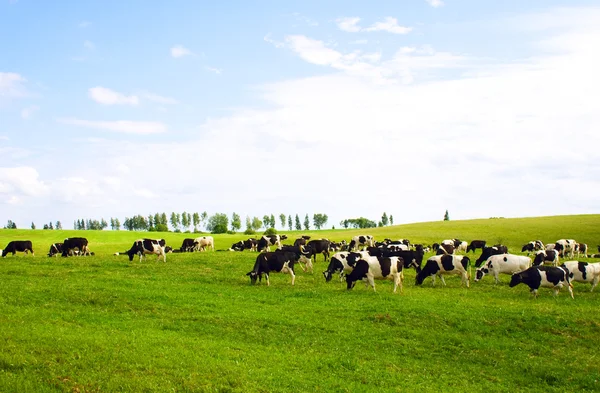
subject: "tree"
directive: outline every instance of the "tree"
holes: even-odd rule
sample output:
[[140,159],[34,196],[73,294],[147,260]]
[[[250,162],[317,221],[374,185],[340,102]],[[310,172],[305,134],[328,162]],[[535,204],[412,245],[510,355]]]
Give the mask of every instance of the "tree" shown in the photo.
[[310,228],[310,221],[307,213],[305,216],[304,223],[304,227],[307,232]]
[[[103,230],[108,227],[108,223],[102,218],[101,217],[100,225],[100,229]],[[62,227],[59,228],[60,223],[58,220],[57,223],[56,229],[62,229]]]
[[208,220],[208,215],[206,211],[205,211],[201,213],[201,217],[200,215],[202,225],[206,226],[207,218]]
[[48,224],[44,224],[43,229],[46,230],[48,229]]
[[226,214],[220,213],[216,213],[208,219],[207,229],[212,233],[218,234],[219,233],[226,233],[228,228],[228,218]]
[[275,228],[276,224],[276,220],[274,215],[272,213],[270,216],[270,223],[272,228]]
[[54,229],[53,226],[52,222],[50,222],[49,225],[49,229],[52,230]]
[[393,225],[394,223],[393,217],[391,214],[389,217],[390,225]]
[[340,226],[345,227],[343,228],[347,229],[349,225],[349,221],[347,219],[340,221]]
[[121,224],[118,218],[115,218],[115,228],[116,230],[120,230],[121,226]]
[[258,230],[259,229],[263,226],[263,222],[257,217],[254,217],[252,220],[251,226],[254,231]]
[[298,214],[296,214],[295,217],[295,229],[299,231],[302,229],[300,221]]
[[163,212],[160,217],[160,223],[166,226],[168,225],[168,222],[166,213]]
[[192,222],[194,227],[194,231],[195,233],[198,229],[197,228],[200,222],[200,217],[199,213],[195,212],[192,217]]
[[383,226],[387,226],[389,222],[388,216],[387,215],[385,211],[382,216],[381,222]]
[[189,227],[190,223],[188,219],[188,217],[187,212],[184,211],[181,215],[181,220],[183,229],[185,230]]
[[325,226],[328,220],[328,215],[324,214],[317,213],[313,215],[313,223],[316,229],[320,230],[321,228]]
[[36,227],[33,221],[31,224],[31,229],[34,230],[36,229]]
[[270,217],[268,215],[264,215],[262,221],[265,229],[268,229],[270,226]]
[[279,215],[279,217],[281,224],[282,229],[284,230],[286,225],[286,215],[282,213],[282,214]]
[[353,228],[372,228],[377,227],[377,223],[373,221],[363,217],[359,217],[361,218],[349,219],[344,220],[340,223],[346,228],[351,225]]
[[231,225],[232,231],[236,232],[240,230],[241,228],[241,220],[240,216],[236,213],[235,212],[232,214]]
[[288,227],[291,232],[293,227],[292,223],[292,219],[291,215],[288,215]]
[[444,217],[444,221],[448,221],[450,220],[448,210],[446,210]]
[[177,216],[175,212],[172,212],[170,216],[170,222],[175,231],[178,227],[178,220]]

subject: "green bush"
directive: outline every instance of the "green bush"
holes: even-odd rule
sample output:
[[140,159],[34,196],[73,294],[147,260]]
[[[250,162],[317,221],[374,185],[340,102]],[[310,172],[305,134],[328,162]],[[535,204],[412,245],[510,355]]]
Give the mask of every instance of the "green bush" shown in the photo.
[[264,235],[275,235],[277,234],[277,230],[275,228],[271,227],[272,228],[268,228],[264,233]]
[[247,228],[244,232],[245,235],[252,235],[256,234],[256,231],[251,228]]

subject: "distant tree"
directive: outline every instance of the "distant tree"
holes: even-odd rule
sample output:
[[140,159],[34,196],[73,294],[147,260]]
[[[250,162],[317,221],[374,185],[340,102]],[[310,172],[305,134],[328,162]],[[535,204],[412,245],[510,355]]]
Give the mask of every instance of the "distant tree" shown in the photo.
[[44,224],[43,228],[44,230],[48,230],[48,224]]
[[245,220],[246,222],[246,230],[253,230],[252,225],[252,221],[250,217],[248,216],[247,215]]
[[205,227],[208,219],[208,214],[205,210],[204,212],[202,212],[200,217],[202,225]]
[[[77,228],[77,223],[79,222],[75,221],[73,223],[73,229],[76,230]],[[48,226],[46,225],[45,225],[46,227]],[[48,228],[43,228],[46,229]]]
[[349,225],[349,221],[347,219],[340,221],[340,226],[345,227],[343,228],[347,229]]
[[241,228],[241,220],[240,216],[236,213],[235,212],[232,214],[231,225],[232,231],[235,232],[239,231]]
[[216,213],[208,219],[207,230],[211,232],[216,234],[221,233],[226,233],[228,228],[228,222],[229,220],[226,214],[220,213]]
[[121,224],[118,218],[115,218],[115,230],[120,230],[121,226]]
[[377,227],[377,223],[371,220],[370,220],[363,217],[352,219],[347,219],[341,222],[347,229],[346,225],[351,226],[354,228],[372,228]]
[[325,214],[323,214],[318,213],[313,215],[313,223],[316,228],[316,229],[320,230],[321,228],[325,226],[328,220],[328,216]]
[[263,222],[257,217],[254,217],[252,220],[251,226],[254,231],[256,231],[262,227],[263,226]]
[[387,215],[386,212],[384,212],[381,219],[381,222],[383,226],[387,226],[389,224],[389,220]]
[[276,220],[274,215],[272,213],[270,216],[270,223],[272,228],[275,228],[276,224]]
[[170,216],[170,221],[171,225],[175,231],[178,227],[178,223],[177,216],[175,212],[172,212]]
[[36,229],[36,227],[33,221],[31,224],[31,229],[34,230]]
[[184,230],[185,230],[189,227],[190,223],[188,220],[188,217],[187,212],[184,211],[181,215],[181,221],[183,229]]
[[160,223],[166,226],[168,225],[168,222],[166,213],[163,212],[160,217]]
[[52,222],[50,222],[49,225],[49,229],[52,230],[54,229],[53,226]]
[[444,221],[448,221],[450,220],[448,210],[446,210],[444,217]]
[[154,215],[150,214],[148,216],[148,230],[151,231],[156,231],[155,226]]
[[200,216],[198,212],[194,212],[192,216],[192,222],[194,227],[194,231],[195,233],[198,229],[197,228],[200,223]]
[[154,214],[153,218],[153,222],[155,229],[161,224],[161,217],[159,213],[158,212]]
[[55,225],[55,229],[57,230],[61,230],[63,229],[62,225],[60,221],[56,221]]
[[389,217],[390,225],[393,225],[394,223],[393,217],[391,214]]
[[279,217],[281,224],[282,229],[285,230],[286,222],[286,215],[282,213],[282,214],[279,215]]
[[304,224],[304,228],[307,232],[310,228],[310,221],[308,215],[308,214],[305,215]]
[[295,217],[295,229],[298,230],[302,230],[301,224],[300,221],[298,214],[296,214]]
[[263,224],[265,229],[267,229],[271,227],[270,221],[270,217],[268,215],[264,215],[263,218]]
[[291,232],[293,228],[292,222],[292,218],[291,215],[288,215],[288,221],[287,219],[288,225],[288,227]]

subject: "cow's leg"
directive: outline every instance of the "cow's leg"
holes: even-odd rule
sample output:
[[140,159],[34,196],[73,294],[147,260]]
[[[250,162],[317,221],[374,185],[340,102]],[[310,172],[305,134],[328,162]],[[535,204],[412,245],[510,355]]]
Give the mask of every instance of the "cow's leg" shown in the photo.
[[462,278],[468,289],[470,286],[470,284],[467,272],[465,272],[461,275],[463,276]]
[[443,276],[443,275],[440,274],[439,277],[441,281],[443,286],[446,286],[445,280]]
[[291,285],[293,286],[295,283],[295,274],[293,270],[291,269],[289,269],[289,271],[291,278]]
[[596,286],[597,286],[600,279],[600,275],[597,275],[592,282],[592,286],[590,292],[592,292]]
[[269,274],[267,273],[265,273],[266,283],[267,281],[267,286],[270,286]]
[[496,270],[494,273],[495,284],[499,284],[500,282],[499,278],[499,274]]

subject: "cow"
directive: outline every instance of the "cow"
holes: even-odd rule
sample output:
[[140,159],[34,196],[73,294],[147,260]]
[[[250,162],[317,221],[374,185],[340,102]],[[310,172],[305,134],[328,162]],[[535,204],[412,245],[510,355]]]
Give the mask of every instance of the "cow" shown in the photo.
[[85,255],[86,252],[89,252],[88,243],[88,239],[81,237],[75,237],[71,238],[66,238],[63,242],[62,257],[65,257],[75,255]]
[[[323,273],[327,283],[331,280],[334,273],[339,273],[340,277],[340,281],[348,274],[352,271],[353,267],[348,264],[347,259],[350,252],[345,251],[341,252],[337,252],[330,258],[330,262],[327,268]],[[368,252],[363,251],[358,253],[363,257],[367,257],[370,256]]]
[[190,238],[185,238],[183,241],[181,246],[179,250],[181,251],[179,252],[190,252],[194,251],[194,239]]
[[293,252],[299,256],[298,260],[304,272],[310,271],[312,274],[313,270],[313,266],[311,256],[312,258],[312,248],[309,246],[300,246],[286,245],[282,245],[282,249],[276,249],[275,252]]
[[456,246],[455,252],[461,252],[461,251],[466,253],[468,247],[468,243],[465,241],[461,241],[458,246]]
[[578,259],[581,255],[583,255],[584,258],[587,254],[588,250],[588,245],[584,243],[577,243],[576,246],[576,251]]
[[195,238],[194,241],[194,245],[193,247],[194,251],[207,251],[205,250],[210,249],[215,252],[214,239],[212,236],[200,236],[202,237]]
[[575,261],[567,261],[560,265],[564,269],[566,268],[569,272],[569,278],[570,282],[592,283],[590,291],[591,293],[598,284],[600,280],[600,263],[591,263]]
[[336,252],[341,251],[342,247],[342,243],[340,242],[338,242],[330,241],[329,251],[332,252]]
[[265,252],[270,252],[270,246],[276,246],[281,249],[282,245],[281,241],[287,239],[287,235],[263,235],[259,240],[257,246],[257,250],[260,252],[267,251]]
[[538,295],[538,289],[541,287],[549,287],[553,289],[554,296],[556,297],[560,290],[563,286],[567,286],[571,296],[574,299],[572,288],[569,278],[569,271],[560,267],[548,266],[533,266],[521,272],[515,273],[512,275],[509,287],[514,287],[519,284],[523,283],[529,286],[531,294],[536,298]]
[[369,235],[360,235],[358,236],[354,236],[351,240],[348,247],[348,251],[353,251],[361,246],[365,251],[366,247],[374,247],[375,242],[373,236]]
[[454,244],[442,243],[438,249],[437,248],[436,255],[454,254],[455,250]]
[[352,271],[346,276],[347,290],[353,289],[356,281],[361,280],[365,282],[367,286],[371,285],[374,291],[376,290],[374,280],[377,279],[392,279],[394,282],[393,292],[396,292],[399,285],[401,293],[403,291],[402,284],[403,275],[402,272],[404,263],[400,257],[362,257],[356,253],[349,253],[348,260],[349,265],[353,267]]
[[62,254],[63,247],[63,243],[53,243],[50,247],[48,255],[50,257],[57,256],[61,254]]
[[508,254],[500,254],[498,255],[494,255],[489,257],[483,266],[477,269],[475,281],[481,280],[486,274],[490,274],[494,276],[495,282],[497,285],[499,282],[499,273],[511,274],[525,270],[531,267],[531,258],[524,256]]
[[542,250],[546,248],[541,240],[535,240],[523,245],[521,253],[522,252],[527,252],[527,255],[532,252]]
[[438,243],[433,243],[431,247],[432,251],[437,252],[439,250],[440,246],[440,244]]
[[249,238],[249,239],[241,241],[234,243],[230,249],[230,251],[242,251],[246,249],[248,249],[252,251],[256,251],[258,242],[255,238]]
[[480,267],[482,263],[488,259],[489,257],[493,255],[504,254],[508,253],[508,251],[507,247],[503,245],[497,244],[497,245],[490,247],[485,247],[482,249],[482,253],[479,258],[475,261],[475,267]]
[[308,240],[310,240],[311,237],[306,235],[304,235],[299,238],[296,239],[293,244],[294,246],[298,246],[302,245],[303,246],[307,244]]
[[556,249],[555,248],[555,243],[550,243],[545,245],[545,250],[547,251]]
[[263,273],[266,278],[267,285],[270,286],[269,273],[274,272],[288,273],[291,277],[291,284],[295,285],[295,277],[294,266],[301,256],[297,253],[286,251],[279,251],[277,252],[263,252],[258,255],[254,266],[252,270],[246,274],[250,279],[252,284],[256,283],[257,277],[261,282]]
[[13,241],[10,241],[6,247],[2,251],[2,257],[6,257],[10,252],[13,256],[18,252],[23,252],[26,254],[30,252],[34,257],[34,252],[32,248],[32,242],[29,240],[17,240]]
[[543,265],[546,261],[550,262],[554,267],[558,266],[559,260],[559,255],[558,251],[554,250],[539,250],[535,255],[533,262],[533,266],[538,266]]
[[312,257],[314,257],[315,264],[317,259],[316,254],[322,253],[324,257],[324,262],[326,262],[330,255],[329,251],[330,245],[330,241],[327,239],[321,239],[317,240],[311,240],[307,243],[307,247],[310,247]]
[[483,249],[486,245],[486,241],[484,240],[474,240],[470,242],[470,243],[467,247],[466,253],[467,252],[472,251],[474,254],[476,249]]
[[560,256],[563,257],[566,255],[571,258],[575,257],[574,256],[575,247],[577,243],[574,239],[560,239],[555,242],[555,246],[554,249],[558,251]]
[[134,256],[137,255],[139,256],[140,263],[145,256],[145,254],[157,254],[157,262],[162,255],[164,261],[166,264],[166,254],[164,250],[166,245],[164,239],[149,239],[145,238],[141,239],[135,240],[133,244],[129,250],[122,253],[117,252],[115,255],[125,254],[129,256],[129,261],[133,261]]
[[454,274],[461,275],[461,282],[469,287],[470,274],[468,272],[470,265],[470,260],[468,256],[448,255],[437,255],[429,258],[422,269],[418,267],[414,285],[421,285],[425,278],[432,276],[432,285],[435,285],[435,280],[436,276],[440,278],[444,287],[446,284],[442,274]]

